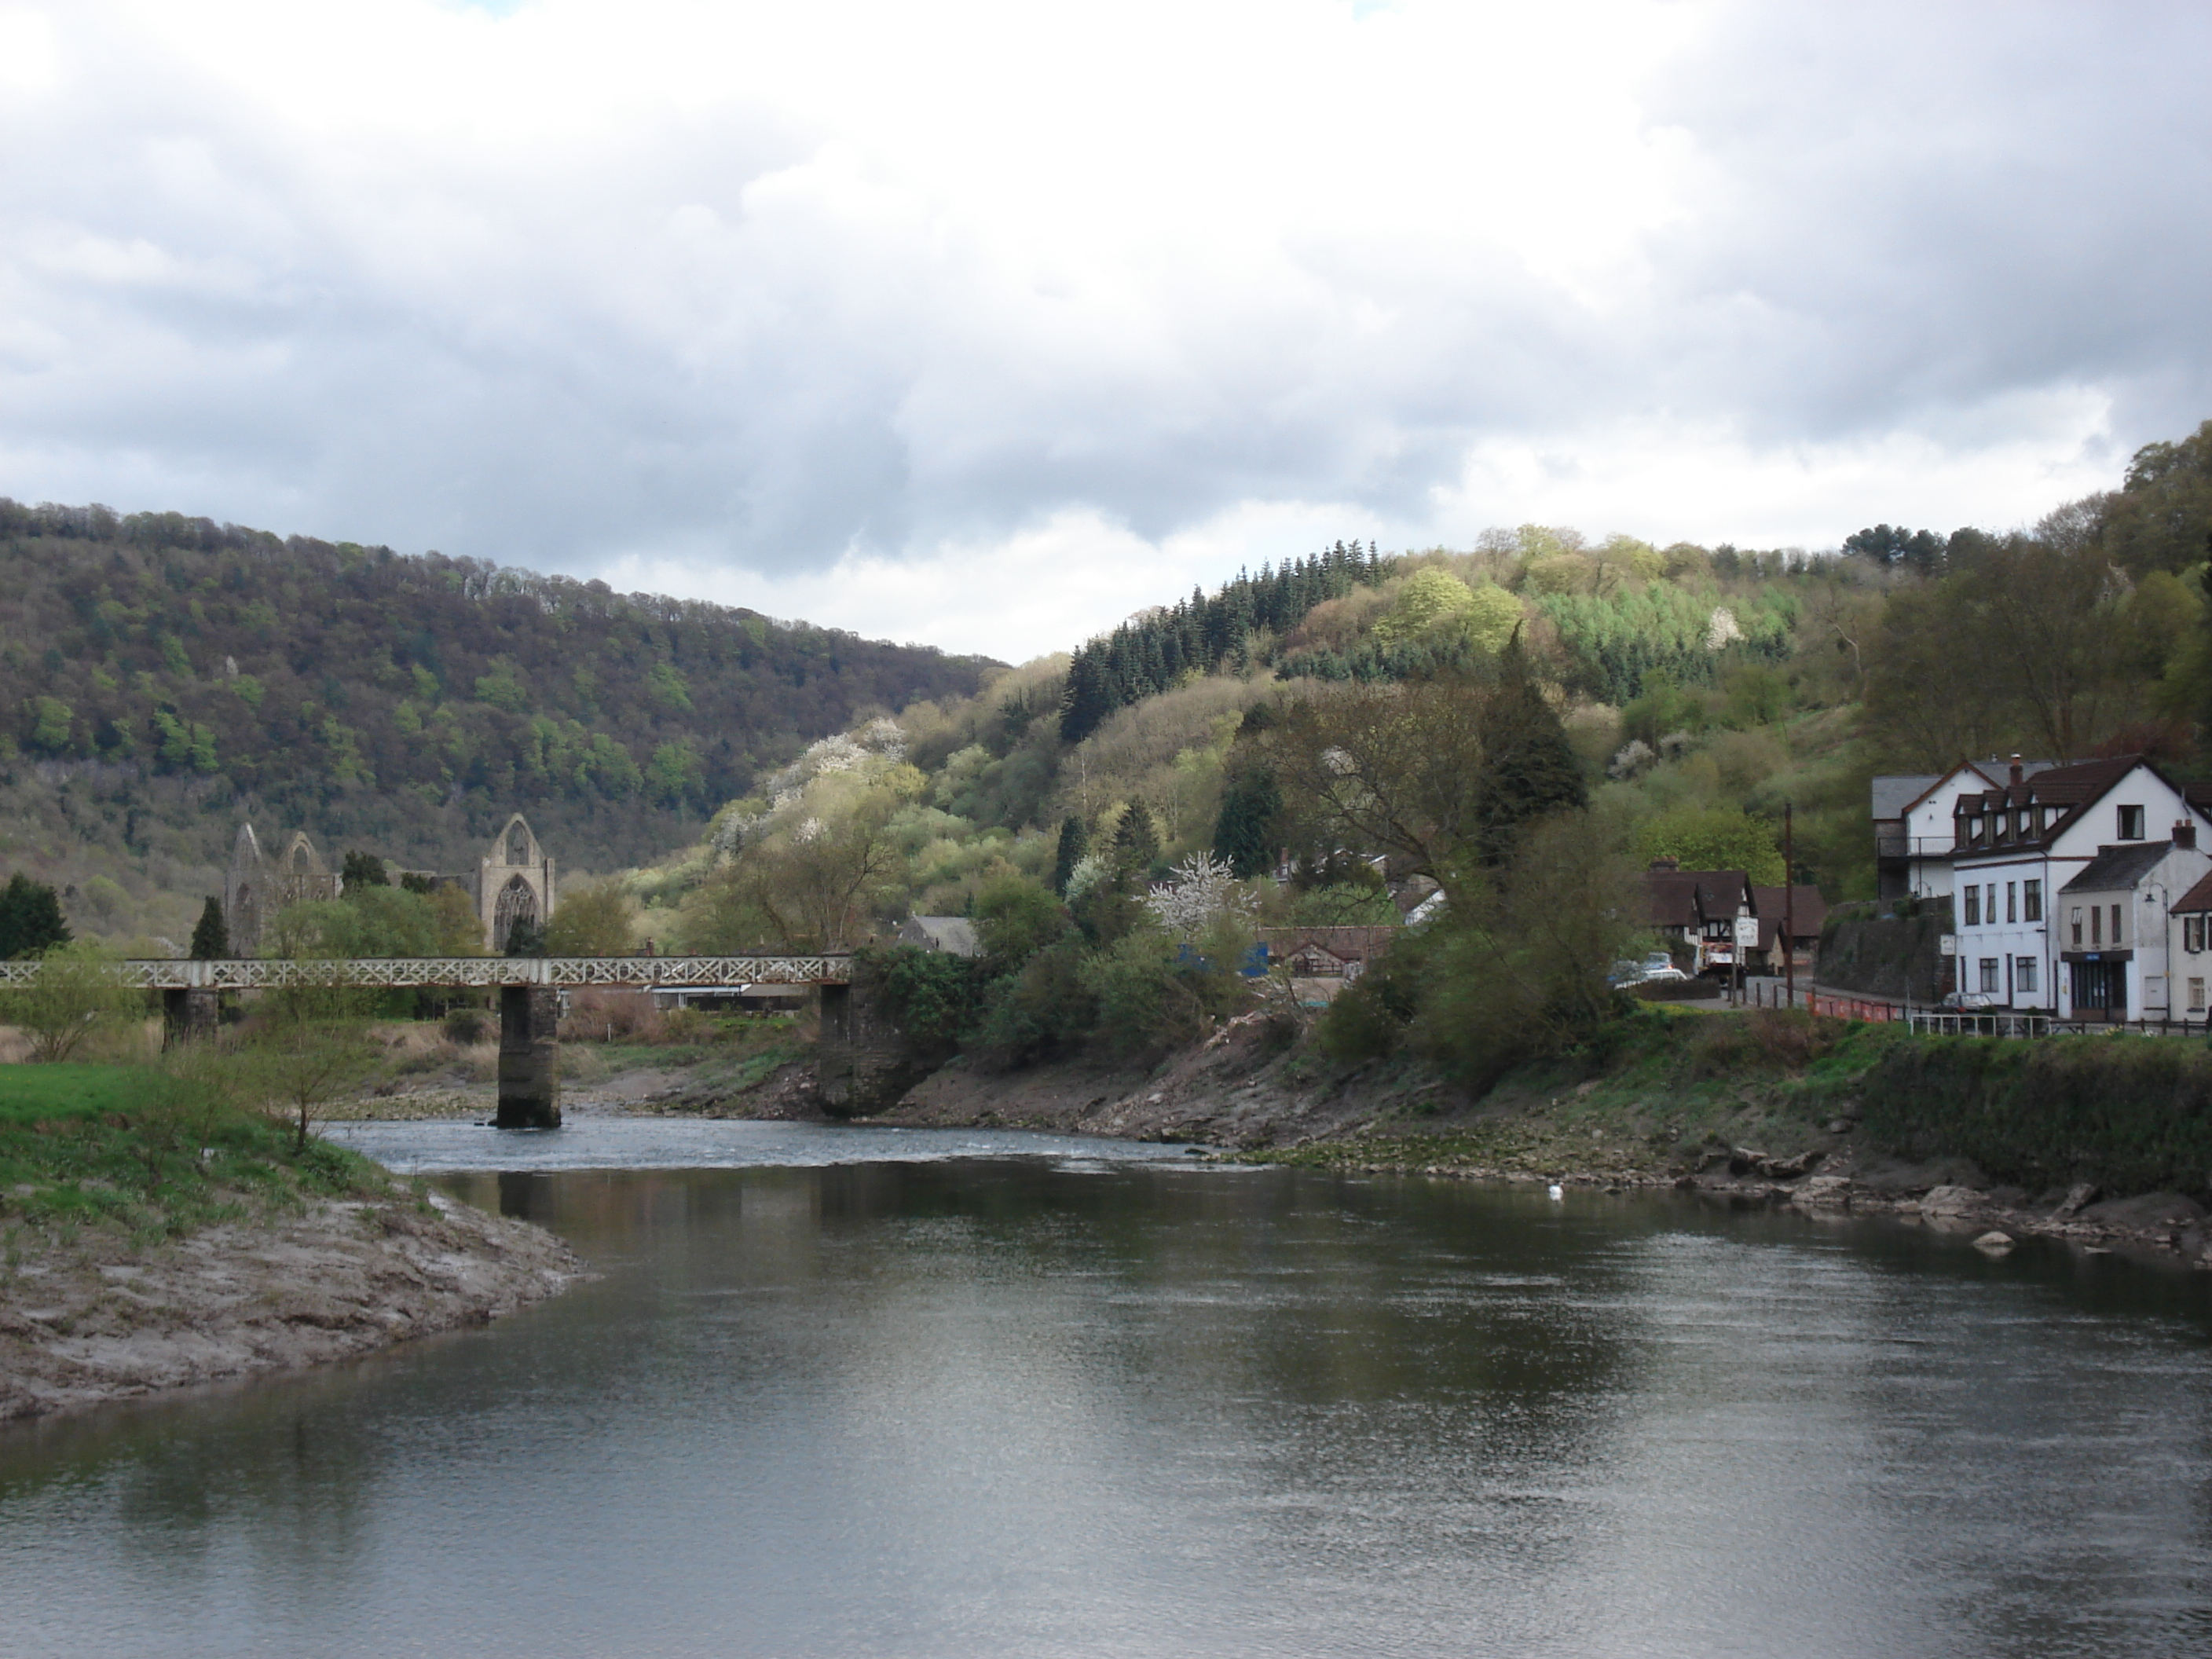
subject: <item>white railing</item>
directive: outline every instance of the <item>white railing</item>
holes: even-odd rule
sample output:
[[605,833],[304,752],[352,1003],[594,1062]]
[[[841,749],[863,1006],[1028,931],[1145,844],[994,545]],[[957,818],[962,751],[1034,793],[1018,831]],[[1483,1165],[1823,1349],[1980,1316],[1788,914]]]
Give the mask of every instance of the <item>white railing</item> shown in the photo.
[[[305,984],[343,984],[377,988],[461,988],[629,986],[660,988],[849,982],[850,954],[834,953],[706,957],[395,958],[319,960],[313,959],[136,960],[117,964],[117,975],[126,987],[149,989],[260,989]],[[0,988],[35,983],[43,965],[36,960],[0,961]]]

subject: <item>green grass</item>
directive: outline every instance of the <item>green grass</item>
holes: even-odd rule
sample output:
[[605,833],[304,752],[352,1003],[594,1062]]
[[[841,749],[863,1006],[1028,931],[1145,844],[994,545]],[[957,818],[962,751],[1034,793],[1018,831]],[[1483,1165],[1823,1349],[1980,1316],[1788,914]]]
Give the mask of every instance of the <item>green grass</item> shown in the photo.
[[293,1211],[309,1197],[383,1190],[390,1183],[383,1170],[358,1155],[317,1139],[295,1151],[290,1127],[264,1114],[239,1109],[211,1090],[185,1091],[152,1066],[69,1064],[0,1066],[0,1230],[10,1262],[23,1228],[67,1243],[88,1228],[120,1235],[142,1246],[221,1220]]
[[80,1063],[0,1065],[0,1125],[25,1125],[129,1112],[135,1109],[154,1074],[145,1066]]

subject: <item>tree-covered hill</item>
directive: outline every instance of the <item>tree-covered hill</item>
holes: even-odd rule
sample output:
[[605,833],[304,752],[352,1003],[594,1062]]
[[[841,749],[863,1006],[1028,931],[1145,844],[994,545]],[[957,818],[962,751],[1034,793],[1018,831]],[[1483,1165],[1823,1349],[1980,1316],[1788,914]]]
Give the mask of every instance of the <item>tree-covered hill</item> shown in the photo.
[[292,538],[168,514],[119,516],[102,507],[26,507],[0,498],[0,764],[13,857],[67,863],[72,845],[199,866],[219,857],[239,817],[307,828],[331,848],[362,843],[392,859],[453,866],[511,810],[525,810],[564,863],[602,869],[653,859],[695,836],[702,817],[815,738],[921,698],[957,698],[978,690],[989,664],[699,602],[658,598],[467,560]]

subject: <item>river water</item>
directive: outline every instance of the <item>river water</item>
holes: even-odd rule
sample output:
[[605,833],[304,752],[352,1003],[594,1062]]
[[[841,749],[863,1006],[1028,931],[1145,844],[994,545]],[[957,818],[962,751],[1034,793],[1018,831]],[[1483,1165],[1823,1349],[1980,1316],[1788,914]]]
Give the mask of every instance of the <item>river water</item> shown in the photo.
[[1197,1166],[1172,1150],[1003,1135],[612,1122],[533,1137],[444,1125],[355,1126],[346,1136],[475,1201],[536,1219],[568,1238],[604,1277],[514,1319],[337,1368],[0,1432],[0,1653],[13,1655],[1065,1656],[2212,1654],[2212,1279],[2033,1241],[2002,1261],[1925,1230],[1632,1197]]

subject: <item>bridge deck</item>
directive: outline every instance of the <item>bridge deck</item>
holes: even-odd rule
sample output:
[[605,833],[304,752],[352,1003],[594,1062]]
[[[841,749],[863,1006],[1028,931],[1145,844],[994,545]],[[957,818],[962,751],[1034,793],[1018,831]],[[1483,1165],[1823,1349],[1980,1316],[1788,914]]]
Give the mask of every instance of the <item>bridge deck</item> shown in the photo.
[[[343,984],[372,988],[501,988],[515,986],[674,988],[760,984],[848,983],[851,958],[848,953],[715,957],[494,957],[299,960],[288,959],[138,960],[118,963],[118,975],[126,985],[149,989],[257,989],[301,984]],[[42,964],[33,961],[0,961],[0,988],[34,983]]]

